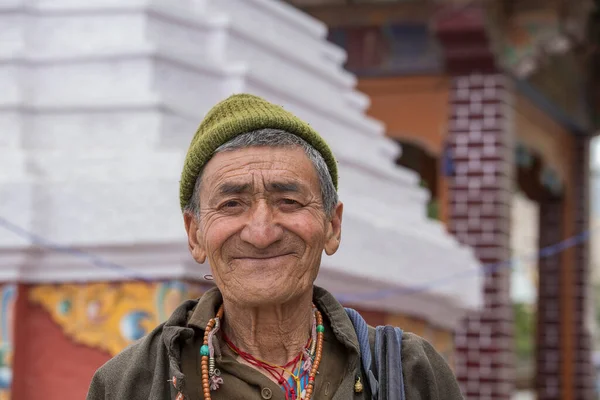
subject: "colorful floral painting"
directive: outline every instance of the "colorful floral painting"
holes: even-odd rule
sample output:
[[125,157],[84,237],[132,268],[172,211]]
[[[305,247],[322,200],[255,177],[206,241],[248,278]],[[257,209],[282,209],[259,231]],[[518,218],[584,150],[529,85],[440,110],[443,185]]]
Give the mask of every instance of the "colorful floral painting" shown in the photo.
[[545,17],[537,17],[526,19],[522,19],[519,23],[513,24],[511,30],[506,33],[506,38],[502,54],[503,62],[509,67],[514,67],[519,61],[528,56],[534,55],[542,41],[556,36],[559,32],[559,26],[554,18]]
[[204,288],[199,285],[178,281],[170,281],[157,283],[131,282],[44,285],[36,286],[30,292],[28,300],[45,308],[68,336],[79,343],[106,351],[112,355],[117,354],[127,346],[146,335],[158,325],[166,320],[177,306],[187,299],[199,297]]
[[0,287],[0,400],[10,400],[12,377],[13,341],[13,331],[14,323],[13,323],[15,303],[17,294],[17,287],[13,284],[7,284]]

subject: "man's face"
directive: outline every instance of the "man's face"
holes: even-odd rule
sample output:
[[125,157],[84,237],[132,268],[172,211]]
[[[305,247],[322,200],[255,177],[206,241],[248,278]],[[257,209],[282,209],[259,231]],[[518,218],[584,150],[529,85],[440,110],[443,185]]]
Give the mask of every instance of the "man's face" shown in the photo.
[[332,219],[327,217],[324,210],[318,176],[314,166],[301,148],[252,147],[233,151],[218,153],[207,163],[204,169],[200,193],[200,216],[197,221],[191,214],[185,216],[190,248],[195,259],[202,264],[208,258],[215,281],[225,298],[248,307],[283,303],[291,300],[310,289],[317,275],[323,250],[328,254],[334,254],[339,245],[341,229],[342,205],[338,203]]

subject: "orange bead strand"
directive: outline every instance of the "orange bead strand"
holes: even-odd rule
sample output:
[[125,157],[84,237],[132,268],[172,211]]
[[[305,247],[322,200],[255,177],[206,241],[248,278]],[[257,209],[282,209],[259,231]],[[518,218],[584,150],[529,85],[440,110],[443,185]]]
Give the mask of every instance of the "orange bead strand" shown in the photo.
[[[323,342],[324,332],[317,330],[317,344],[315,357],[310,374],[309,373],[308,384],[306,388],[306,396],[303,400],[311,400],[314,389],[315,378],[317,374],[319,366],[321,361],[323,348]],[[323,321],[321,313],[315,308],[315,313],[317,322],[317,326],[323,327]]]
[[[201,359],[202,385],[204,398],[206,400],[211,400],[210,388],[209,365],[209,356],[203,355]],[[208,338],[210,333],[214,327],[216,322],[214,317],[208,323],[204,333],[203,345],[208,346]],[[224,312],[223,305],[221,305],[215,317],[221,320]]]

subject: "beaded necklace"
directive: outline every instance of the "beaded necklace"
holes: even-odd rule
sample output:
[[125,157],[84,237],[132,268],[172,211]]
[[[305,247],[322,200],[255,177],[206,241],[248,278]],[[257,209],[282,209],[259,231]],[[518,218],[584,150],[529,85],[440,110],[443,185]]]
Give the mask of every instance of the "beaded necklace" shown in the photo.
[[[293,360],[282,366],[275,365],[257,358],[248,353],[242,351],[234,345],[223,332],[223,339],[233,352],[251,365],[257,368],[262,369],[275,379],[282,388],[286,396],[286,400],[298,400],[297,394],[301,393],[302,389],[301,385],[302,363],[305,351],[300,352]],[[289,381],[285,379],[285,373],[291,376]],[[309,363],[312,364],[312,357],[309,358]],[[307,347],[311,344],[309,340]],[[293,373],[295,369],[297,372]]]
[[[241,351],[231,343],[224,333],[222,335],[225,341],[232,350],[245,360],[255,367],[263,369],[276,379],[282,387],[288,400],[300,400],[303,393],[301,382],[303,372],[310,370],[304,392],[304,400],[310,400],[313,394],[315,377],[322,357],[324,329],[322,315],[313,304],[314,315],[312,335],[305,349],[295,358],[284,366],[277,366],[258,359],[247,353]],[[215,317],[209,321],[205,330],[203,344],[200,350],[201,356],[202,387],[205,400],[211,400],[211,390],[217,390],[223,382],[219,371],[215,366],[213,338],[220,328],[220,322],[223,316],[223,305],[221,305]],[[284,379],[284,373],[288,373],[292,378],[294,385]],[[296,375],[292,372],[297,369]]]

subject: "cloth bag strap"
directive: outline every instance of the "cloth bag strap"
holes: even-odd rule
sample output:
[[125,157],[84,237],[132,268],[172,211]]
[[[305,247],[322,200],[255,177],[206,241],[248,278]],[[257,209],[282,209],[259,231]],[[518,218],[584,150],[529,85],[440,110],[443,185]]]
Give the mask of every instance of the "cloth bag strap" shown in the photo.
[[[367,378],[367,383],[370,387],[373,400],[405,400],[404,380],[403,380],[401,356],[402,340],[403,331],[399,328],[390,326],[378,326],[375,330],[375,337],[374,354],[372,354],[369,339],[368,324],[356,310],[346,307],[346,312],[353,324],[358,338],[362,368]],[[374,358],[375,366],[371,365]]]

